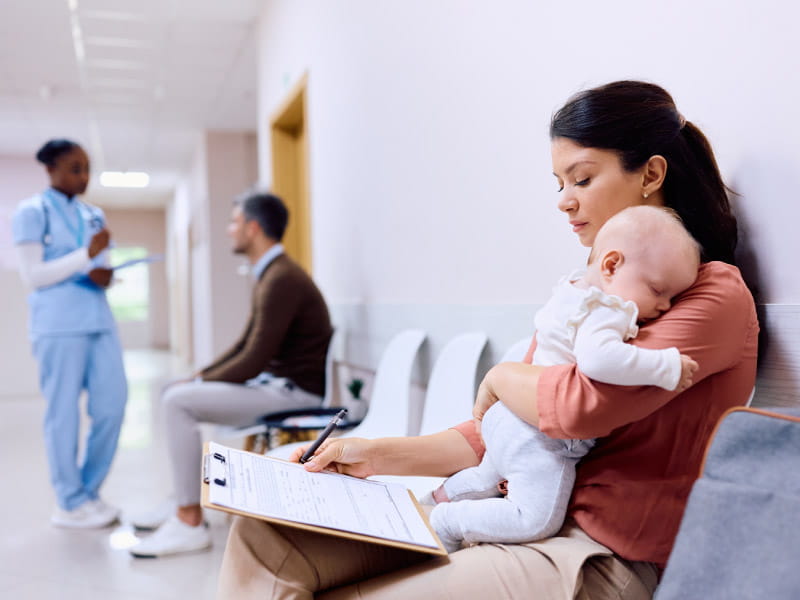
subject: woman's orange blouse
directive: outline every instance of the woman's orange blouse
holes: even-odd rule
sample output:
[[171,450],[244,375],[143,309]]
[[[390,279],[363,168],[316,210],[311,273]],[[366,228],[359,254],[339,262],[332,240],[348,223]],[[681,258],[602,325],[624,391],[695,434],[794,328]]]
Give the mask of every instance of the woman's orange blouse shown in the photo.
[[[701,265],[696,283],[674,300],[672,308],[660,318],[641,327],[632,344],[650,349],[674,346],[700,363],[694,385],[680,395],[654,386],[616,386],[593,381],[578,371],[574,363],[546,368],[539,379],[537,394],[540,430],[552,438],[598,438],[596,446],[578,464],[577,477],[568,513],[589,535],[624,558],[666,565],[692,484],[698,475],[707,441],[720,416],[730,407],[745,404],[755,384],[758,326],[753,299],[736,268],[718,261]],[[469,421],[456,427],[481,455],[483,449],[475,443],[474,425]],[[524,360],[531,362],[535,341]]]

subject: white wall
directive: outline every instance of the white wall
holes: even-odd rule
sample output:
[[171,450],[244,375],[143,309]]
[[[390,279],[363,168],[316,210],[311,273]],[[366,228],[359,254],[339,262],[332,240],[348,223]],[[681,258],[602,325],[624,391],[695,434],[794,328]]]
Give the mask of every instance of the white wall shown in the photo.
[[796,302],[800,297],[800,273],[782,267],[800,248],[800,238],[792,233],[800,203],[788,200],[800,177],[799,120],[794,118],[800,95],[797,73],[800,51],[794,25],[800,9],[784,2],[699,2],[684,0],[643,5],[635,0],[611,2],[482,2],[475,0],[309,3],[269,1],[262,15],[260,33],[260,114],[263,122],[282,99],[287,86],[308,70],[315,274],[331,301],[357,298],[369,302],[465,302],[472,303],[543,302],[558,276],[585,256],[556,208],[555,180],[551,174],[547,130],[550,114],[577,90],[617,78],[644,78],[670,89],[684,115],[705,130],[714,145],[726,179],[741,193],[740,215],[758,249],[767,302]]
[[[635,0],[554,2],[456,0],[387,2],[360,0],[333,3],[272,0],[266,4],[260,19],[259,107],[262,180],[269,182],[268,119],[293,83],[307,71],[314,275],[337,314],[369,313],[356,326],[375,327],[374,314],[398,306],[391,325],[435,324],[442,331],[440,306],[471,304],[479,324],[500,323],[493,311],[507,304],[520,324],[518,306],[542,304],[559,276],[586,257],[557,208],[556,182],[552,175],[547,131],[550,116],[571,94],[583,88],[622,78],[646,79],[669,89],[684,115],[703,129],[713,144],[725,178],[740,195],[737,203],[747,245],[754,245],[765,303],[800,303],[800,271],[791,267],[800,248],[800,237],[794,232],[800,211],[794,196],[800,182],[800,121],[795,116],[800,100],[800,51],[795,28],[800,9],[785,2],[698,2],[687,0],[643,4]],[[460,327],[453,318],[449,331]]]

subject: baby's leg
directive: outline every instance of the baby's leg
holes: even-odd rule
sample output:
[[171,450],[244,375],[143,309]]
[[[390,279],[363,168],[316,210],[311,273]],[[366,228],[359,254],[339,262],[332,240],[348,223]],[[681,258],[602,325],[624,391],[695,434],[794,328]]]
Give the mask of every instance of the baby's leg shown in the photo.
[[[575,466],[579,458],[584,455],[591,442],[551,439],[537,429],[523,422],[500,403],[496,403],[487,414],[484,421],[491,426],[485,436],[487,451],[480,467],[495,472],[487,478],[494,483],[505,478],[508,482],[507,498],[471,499],[437,505],[431,516],[432,525],[449,549],[457,548],[461,541],[472,542],[525,542],[544,538],[556,533],[563,523],[567,505],[575,478]],[[484,480],[482,490],[489,486]],[[461,497],[468,497],[460,489]]]
[[563,524],[567,505],[574,482],[576,459],[555,452],[543,451],[540,447],[518,457],[517,467],[505,471],[504,476],[508,478],[508,497],[471,500],[438,504],[431,514],[431,523],[447,549],[451,552],[460,547],[462,541],[469,543],[483,542],[520,543],[541,539],[554,535]]
[[452,502],[467,499],[481,499],[499,496],[498,484],[502,478],[487,456],[479,465],[458,472],[448,478],[443,484],[448,500]]

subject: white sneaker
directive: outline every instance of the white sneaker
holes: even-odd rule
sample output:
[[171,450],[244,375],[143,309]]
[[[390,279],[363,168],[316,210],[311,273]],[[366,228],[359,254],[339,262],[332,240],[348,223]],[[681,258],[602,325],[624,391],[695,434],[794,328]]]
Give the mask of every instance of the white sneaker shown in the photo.
[[211,546],[211,538],[205,523],[193,527],[184,523],[176,516],[172,516],[150,536],[143,539],[130,549],[130,553],[135,557],[144,558],[153,558],[182,553],[193,552],[206,549]]
[[120,515],[120,509],[112,505],[105,503],[102,499],[98,498],[98,499],[88,501],[84,504],[89,509],[95,513],[104,515],[108,518],[110,523],[116,521]]
[[112,508],[104,504],[105,510],[97,506],[97,501],[88,501],[73,510],[65,510],[57,507],[51,517],[51,523],[56,526],[67,528],[79,529],[102,528],[110,525],[116,521],[117,515]]

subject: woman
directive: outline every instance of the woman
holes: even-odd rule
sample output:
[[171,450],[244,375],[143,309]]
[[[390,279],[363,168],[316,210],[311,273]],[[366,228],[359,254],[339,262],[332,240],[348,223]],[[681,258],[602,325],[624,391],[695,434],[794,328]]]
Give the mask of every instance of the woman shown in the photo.
[[[53,525],[74,528],[103,527],[115,521],[119,511],[99,499],[99,489],[107,474],[115,452],[127,397],[127,386],[116,328],[105,294],[113,273],[104,261],[110,238],[102,211],[78,200],[77,196],[85,192],[89,179],[89,159],[83,149],[73,141],[58,139],[47,142],[35,156],[47,169],[51,186],[40,194],[22,202],[13,216],[13,233],[22,278],[30,289],[30,334],[39,369],[41,391],[48,403],[43,426],[51,479],[58,503],[51,519]],[[91,421],[82,462],[78,465],[79,397],[84,388],[88,393],[88,413]]]
[[566,524],[556,536],[545,541],[516,545],[482,544],[457,551],[445,559],[428,560],[407,552],[326,537],[240,518],[232,526],[220,580],[220,598],[435,598],[651,598],[672,546],[690,488],[697,475],[706,442],[717,419],[727,408],[745,403],[754,383],[758,327],[753,300],[732,261],[736,240],[736,225],[711,148],[702,133],[680,115],[667,91],[648,83],[622,81],[579,93],[554,115],[551,125],[553,171],[560,187],[559,205],[582,244],[590,247],[600,226],[611,216],[629,206],[648,204],[674,208],[704,251],[696,283],[676,298],[670,311],[640,329],[635,345],[653,348],[674,346],[700,364],[692,387],[680,394],[653,387],[623,387],[593,382],[571,365],[540,367],[529,365],[535,342],[523,363],[504,363],[491,369],[480,385],[474,413],[477,420],[431,436],[372,440],[344,439],[329,441],[306,468],[317,470],[327,467],[361,477],[377,473],[445,476],[479,462],[482,451],[475,424],[498,397],[517,415],[553,438],[599,438],[595,447],[579,464]]

